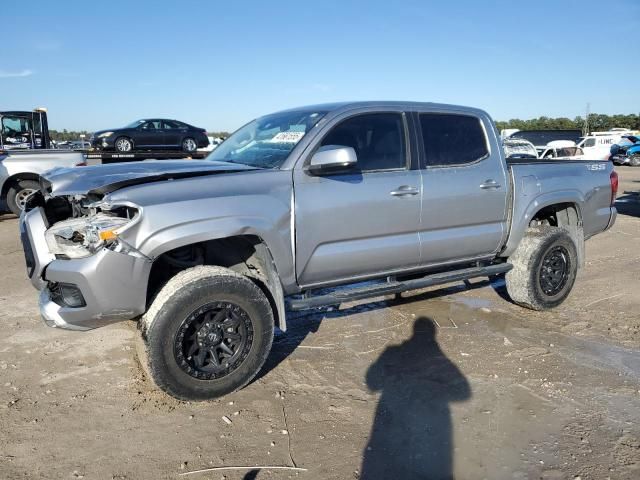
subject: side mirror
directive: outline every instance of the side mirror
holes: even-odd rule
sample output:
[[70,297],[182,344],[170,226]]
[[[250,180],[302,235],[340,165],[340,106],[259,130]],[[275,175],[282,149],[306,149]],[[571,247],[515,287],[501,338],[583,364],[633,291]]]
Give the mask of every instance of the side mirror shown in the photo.
[[320,175],[340,172],[354,167],[357,163],[357,156],[355,150],[351,147],[336,145],[327,145],[321,147],[312,157],[308,167],[309,174]]

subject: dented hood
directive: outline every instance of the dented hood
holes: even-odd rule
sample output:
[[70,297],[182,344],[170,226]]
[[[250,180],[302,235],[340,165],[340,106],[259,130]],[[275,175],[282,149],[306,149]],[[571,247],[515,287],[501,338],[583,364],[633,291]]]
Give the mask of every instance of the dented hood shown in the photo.
[[56,168],[43,174],[42,186],[49,195],[78,195],[91,194],[104,195],[125,187],[145,183],[201,176],[255,170],[256,168],[245,165],[204,160],[180,160],[172,161],[160,160],[109,164],[85,167],[63,168]]

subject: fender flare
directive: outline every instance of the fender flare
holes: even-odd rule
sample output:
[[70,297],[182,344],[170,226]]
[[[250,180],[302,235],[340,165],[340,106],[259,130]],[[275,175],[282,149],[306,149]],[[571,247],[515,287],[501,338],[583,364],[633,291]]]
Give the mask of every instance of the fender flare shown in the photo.
[[[528,227],[530,222],[540,210],[553,205],[562,204],[571,204],[575,207],[578,220],[578,228],[582,232],[582,206],[584,203],[584,199],[581,193],[575,190],[567,190],[546,193],[531,199],[530,201],[518,216],[519,223],[512,223],[509,233],[506,246],[500,256],[508,256],[512,254],[518,246]],[[579,240],[577,236],[574,239],[578,248],[579,253],[582,257],[581,261],[584,261],[584,246],[579,246]],[[582,233],[582,243],[584,243],[584,234]],[[565,228],[571,233],[568,227]],[[579,233],[575,232],[576,236]]]

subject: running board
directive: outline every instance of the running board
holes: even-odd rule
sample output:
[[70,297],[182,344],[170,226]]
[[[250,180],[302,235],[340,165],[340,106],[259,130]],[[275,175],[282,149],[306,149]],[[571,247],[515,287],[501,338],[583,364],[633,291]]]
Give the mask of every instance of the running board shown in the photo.
[[473,278],[490,276],[508,272],[513,267],[509,262],[481,267],[475,267],[427,275],[421,278],[404,281],[391,281],[371,286],[336,291],[328,294],[296,299],[288,300],[288,308],[293,311],[336,305],[340,303],[399,293],[406,291],[419,289]]

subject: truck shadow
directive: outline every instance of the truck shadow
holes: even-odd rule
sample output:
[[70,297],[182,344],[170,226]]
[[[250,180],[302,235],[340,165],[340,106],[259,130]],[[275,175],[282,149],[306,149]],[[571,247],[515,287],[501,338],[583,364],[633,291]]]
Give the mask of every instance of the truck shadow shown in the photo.
[[619,214],[636,217],[640,217],[640,190],[636,191],[625,191],[624,194],[616,198],[615,206]]
[[9,220],[14,220],[18,218],[17,216],[11,213],[2,213],[0,210],[0,222],[3,222]]
[[341,309],[320,309],[298,312],[288,312],[287,321],[287,331],[285,335],[281,333],[276,335],[270,354],[262,369],[253,381],[259,380],[273,370],[299,347],[310,334],[317,332],[321,323],[325,319],[337,319],[347,317],[356,313],[371,312],[395,306],[399,306],[425,300],[433,299],[459,292],[484,288],[491,285],[499,296],[511,301],[506,292],[503,277],[496,277],[493,281],[483,280],[445,287],[413,295],[366,303],[361,303]]

